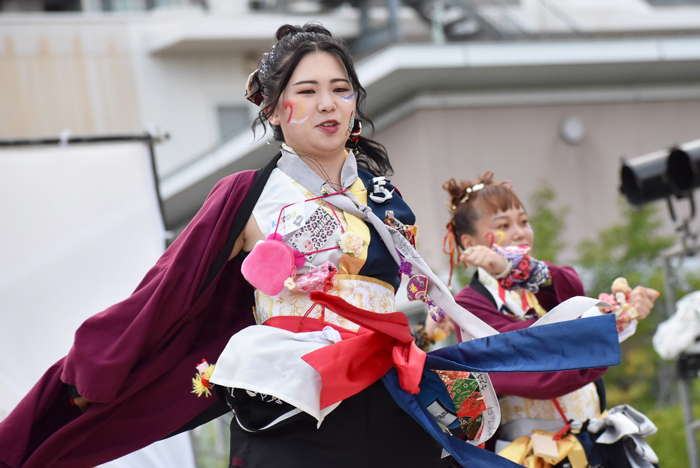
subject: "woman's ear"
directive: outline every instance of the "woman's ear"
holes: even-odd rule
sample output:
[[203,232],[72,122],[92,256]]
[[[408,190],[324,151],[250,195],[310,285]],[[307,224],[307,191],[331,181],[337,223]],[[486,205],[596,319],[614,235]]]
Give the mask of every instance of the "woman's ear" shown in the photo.
[[478,245],[474,237],[468,234],[463,234],[460,239],[460,244],[463,250],[469,248],[467,247],[472,247]]
[[268,105],[268,106],[265,110],[266,112],[271,111],[268,115],[267,119],[270,124],[273,125],[280,125],[280,115],[277,108],[278,107],[272,108]]

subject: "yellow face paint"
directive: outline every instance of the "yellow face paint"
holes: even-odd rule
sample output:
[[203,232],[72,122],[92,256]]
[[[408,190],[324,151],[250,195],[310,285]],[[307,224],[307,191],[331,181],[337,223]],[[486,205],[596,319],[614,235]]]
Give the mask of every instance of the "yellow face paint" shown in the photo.
[[505,237],[504,231],[498,230],[494,232],[494,239],[497,245],[501,245]]

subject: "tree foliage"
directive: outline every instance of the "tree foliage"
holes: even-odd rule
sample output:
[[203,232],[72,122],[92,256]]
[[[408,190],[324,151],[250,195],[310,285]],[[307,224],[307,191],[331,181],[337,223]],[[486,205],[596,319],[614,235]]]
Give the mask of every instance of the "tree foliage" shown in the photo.
[[618,205],[621,220],[611,227],[601,230],[596,237],[582,241],[578,247],[580,265],[591,275],[592,279],[587,286],[589,295],[596,295],[601,292],[609,292],[613,280],[620,276],[626,277],[631,285],[643,285],[661,290],[663,285],[660,270],[659,254],[664,249],[673,245],[675,240],[673,236],[665,236],[658,234],[662,224],[657,208],[650,204],[638,209],[632,208],[619,198]]
[[531,196],[530,201],[529,220],[536,237],[533,249],[533,256],[538,259],[549,261],[556,264],[558,256],[567,245],[563,239],[563,235],[566,229],[566,220],[571,208],[567,206],[557,208],[553,207],[556,197],[553,187],[547,182],[542,182],[539,189]]

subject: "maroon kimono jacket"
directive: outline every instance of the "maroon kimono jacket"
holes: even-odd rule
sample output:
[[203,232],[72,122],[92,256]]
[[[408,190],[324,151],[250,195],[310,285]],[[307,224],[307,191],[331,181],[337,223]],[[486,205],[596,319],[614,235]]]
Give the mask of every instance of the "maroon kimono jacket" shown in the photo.
[[[489,373],[490,377],[497,395],[513,395],[533,399],[550,399],[562,396],[578,389],[591,382],[595,381],[603,375],[608,368],[598,368],[555,372],[511,373]],[[530,327],[536,319],[520,321],[497,310],[487,292],[475,276],[470,286],[466,287],[455,296],[455,301],[460,305],[500,332],[510,331]],[[585,295],[583,284],[572,267],[559,267],[548,263],[552,276],[553,290],[542,290],[535,295],[542,306],[547,312],[570,297]]]
[[[224,178],[214,188],[196,217],[151,269],[130,297],[87,320],[78,330],[70,353],[50,368],[7,418],[0,423],[0,468],[72,468],[93,467],[124,455],[168,436],[218,403],[215,397],[198,397],[191,393],[195,367],[203,358],[215,362],[231,336],[241,329],[253,324],[253,289],[240,274],[240,258],[228,260],[233,244],[243,228],[278,158],[259,171],[247,171]],[[70,405],[66,384],[74,385],[82,396],[94,402],[84,413]]]

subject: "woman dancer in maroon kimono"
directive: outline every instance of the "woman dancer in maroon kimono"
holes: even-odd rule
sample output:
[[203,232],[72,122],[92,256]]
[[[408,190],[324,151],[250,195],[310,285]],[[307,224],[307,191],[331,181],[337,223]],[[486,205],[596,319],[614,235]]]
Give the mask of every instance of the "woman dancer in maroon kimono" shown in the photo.
[[[451,179],[442,186],[450,195],[451,216],[446,242],[453,267],[460,262],[478,268],[471,282],[455,296],[455,301],[501,332],[530,327],[537,319],[562,302],[572,297],[585,295],[582,281],[571,266],[559,266],[522,255],[531,249],[536,237],[529,223],[526,210],[508,183],[495,183],[492,172],[487,172],[475,182]],[[598,415],[604,402],[604,390],[601,379],[598,387],[594,384],[608,368],[542,373],[515,373],[490,375],[502,409],[501,425],[494,442],[498,439],[509,442],[538,429],[556,432],[566,425],[558,404],[568,420],[584,421]],[[639,320],[648,315],[659,292],[638,285],[631,293],[629,301],[636,305]],[[519,251],[514,247],[526,247]]]
[[[384,147],[360,135],[364,90],[359,82],[346,46],[320,25],[283,26],[276,33],[277,42],[247,82],[247,98],[262,107],[257,122],[272,129],[276,140],[285,143],[282,151],[265,169],[234,174],[219,182],[193,221],[150,271],[131,297],[84,322],[68,355],[53,366],[0,426],[0,468],[89,467],[101,464],[228,411],[227,405],[211,405],[217,399],[193,396],[190,382],[202,357],[219,362],[211,382],[220,382],[221,396],[237,411],[232,426],[231,466],[252,467],[338,467],[443,467],[442,446],[394,401],[378,378],[389,369],[374,370],[376,383],[348,398],[332,412],[303,406],[309,397],[286,382],[274,397],[260,388],[276,363],[304,373],[301,360],[281,362],[295,350],[335,341],[332,327],[320,338],[285,340],[284,319],[320,318],[327,324],[351,329],[358,326],[311,302],[308,295],[290,291],[314,290],[320,274],[324,293],[332,282],[340,297],[357,307],[384,313],[394,312],[394,292],[399,284],[398,264],[377,230],[385,220],[370,223],[358,218],[368,206],[407,234],[415,220],[412,212],[384,176],[392,170]],[[305,254],[296,265],[297,283],[279,293],[256,292],[240,275],[245,252],[252,252],[258,242],[275,233],[290,247]],[[344,192],[351,202],[347,209],[330,206],[322,197]],[[245,344],[243,329],[265,334],[252,349]],[[282,225],[292,202],[295,215],[286,227]],[[261,378],[247,380],[241,371],[260,372]],[[276,320],[280,328],[248,326]],[[265,283],[278,271],[275,267],[260,279]],[[270,359],[268,352],[276,346],[280,351]],[[286,402],[297,402],[306,413]]]

